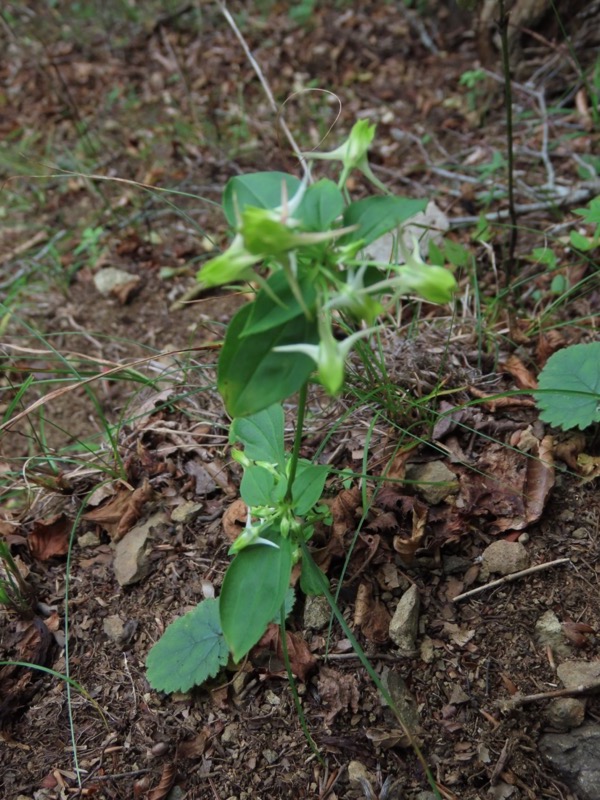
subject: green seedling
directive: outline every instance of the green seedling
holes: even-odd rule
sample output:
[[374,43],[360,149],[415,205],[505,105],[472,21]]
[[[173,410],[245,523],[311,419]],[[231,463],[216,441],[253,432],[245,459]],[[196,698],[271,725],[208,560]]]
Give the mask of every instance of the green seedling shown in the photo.
[[486,72],[482,69],[477,69],[473,70],[468,70],[462,73],[459,80],[459,85],[467,88],[467,104],[470,111],[474,111],[479,107],[482,96],[485,92]]
[[551,356],[539,376],[538,389],[535,395],[541,419],[556,427],[566,430],[574,428],[585,429],[600,421],[600,341],[586,344],[579,344],[564,348]]
[[[424,209],[427,202],[384,194],[351,201],[345,184],[350,173],[358,169],[378,190],[385,189],[371,171],[367,156],[376,128],[364,120],[355,124],[347,140],[334,151],[306,153],[305,159],[341,162],[339,182],[323,179],[311,184],[308,171],[302,180],[290,174],[269,171],[232,178],[224,189],[223,211],[234,232],[230,246],[202,267],[197,278],[205,288],[250,281],[258,287],[254,300],[237,312],[228,326],[219,359],[217,385],[231,418],[230,443],[244,446],[231,452],[243,469],[240,491],[248,510],[246,525],[230,549],[233,560],[226,573],[218,602],[206,600],[190,615],[173,623],[148,655],[148,679],[155,688],[170,691],[194,685],[217,673],[230,652],[237,663],[257,644],[278,611],[283,619],[293,565],[301,565],[300,587],[304,593],[330,596],[326,577],[315,564],[307,547],[317,523],[329,523],[329,511],[321,501],[328,475],[328,467],[299,458],[310,382],[316,382],[330,395],[340,394],[346,383],[346,362],[352,349],[383,324],[386,308],[408,293],[438,304],[450,301],[457,285],[450,270],[423,262],[416,241],[411,249],[399,244],[405,263],[384,263],[369,258],[364,249],[380,237],[399,228],[416,213]],[[294,448],[285,450],[283,400],[299,392]],[[346,633],[352,635],[333,601],[333,613],[340,619]]]
[[575,209],[575,213],[582,217],[586,224],[595,226],[592,236],[587,236],[576,231],[571,231],[570,236],[571,245],[576,249],[583,252],[587,252],[595,249],[600,246],[600,194],[589,202],[587,207]]

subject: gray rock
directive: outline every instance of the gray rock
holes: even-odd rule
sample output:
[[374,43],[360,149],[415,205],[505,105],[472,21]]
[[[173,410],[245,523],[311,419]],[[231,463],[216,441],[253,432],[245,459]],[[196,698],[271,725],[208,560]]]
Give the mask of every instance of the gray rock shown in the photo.
[[166,515],[161,511],[154,514],[146,521],[135,526],[115,545],[113,566],[117,581],[122,586],[130,585],[140,581],[149,573],[149,558],[150,547],[146,544],[152,533],[152,529],[157,527],[166,521]]
[[544,649],[549,646],[554,654],[563,657],[567,656],[571,651],[566,642],[561,622],[553,611],[549,610],[542,615],[537,621],[535,627],[535,637],[539,646]]
[[381,680],[384,687],[388,692],[392,699],[402,722],[411,734],[417,734],[420,729],[417,703],[409,689],[404,679],[400,676],[398,672],[386,668],[382,671]]
[[108,295],[119,287],[134,282],[136,283],[140,281],[139,276],[134,275],[117,268],[112,267],[108,267],[98,271],[94,276],[93,280],[97,290],[104,295]]
[[586,704],[584,700],[577,698],[557,698],[550,703],[545,711],[544,716],[547,723],[553,728],[559,731],[568,731],[581,725],[584,721]]
[[566,661],[559,665],[557,669],[557,674],[566,689],[575,689],[581,686],[588,687],[600,683],[600,660],[593,661],[575,660]]
[[350,785],[353,788],[362,789],[365,784],[371,785],[372,777],[363,763],[355,760],[354,760],[349,762],[348,767],[348,777]]
[[420,600],[417,587],[413,584],[401,597],[389,626],[389,638],[397,645],[402,655],[413,655],[415,651],[420,607]]
[[568,733],[546,734],[542,736],[539,742],[540,751],[547,761],[580,800],[600,800],[600,726],[591,722],[586,724]]
[[106,635],[113,641],[118,644],[122,643],[125,626],[124,621],[117,615],[113,615],[106,617],[103,621],[103,629]]
[[491,574],[508,575],[519,571],[528,567],[529,561],[526,548],[520,542],[511,542],[503,540],[498,540],[489,545],[484,551],[482,557],[482,568],[481,577],[485,579]]
[[321,630],[327,626],[331,617],[331,610],[328,602],[326,598],[321,596],[308,596],[306,599],[303,618],[303,624],[305,628],[316,630]]
[[454,493],[458,490],[459,484],[456,474],[449,469],[442,461],[435,461],[422,464],[409,464],[406,469],[406,478],[417,483],[416,490],[427,502],[433,505],[440,503],[450,494]]

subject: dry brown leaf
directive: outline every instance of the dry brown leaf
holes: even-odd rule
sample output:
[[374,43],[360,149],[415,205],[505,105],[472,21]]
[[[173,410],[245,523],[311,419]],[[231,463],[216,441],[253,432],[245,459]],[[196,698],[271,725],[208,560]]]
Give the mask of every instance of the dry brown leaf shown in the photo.
[[356,512],[361,502],[361,490],[357,487],[353,487],[351,490],[342,490],[334,500],[331,506],[331,511],[333,520],[332,527],[333,538],[341,541],[348,531],[354,531],[356,524]]
[[538,386],[537,381],[533,374],[525,365],[519,357],[512,353],[500,366],[514,378],[517,384],[520,389],[537,389]]
[[368,582],[361,582],[358,589],[355,604],[354,624],[360,628],[362,633],[369,641],[380,643],[388,642],[391,616],[384,604],[379,599],[374,597],[372,585]]
[[211,735],[210,729],[205,726],[195,737],[179,743],[177,747],[177,756],[183,758],[197,758],[203,755]]
[[583,452],[586,445],[585,435],[580,432],[575,432],[556,440],[554,446],[554,454],[555,458],[559,459],[568,465],[573,470],[578,471],[578,458]]
[[321,667],[317,685],[322,704],[325,710],[324,718],[326,725],[330,726],[338,714],[349,709],[355,714],[358,710],[360,697],[356,678],[351,673],[343,673],[328,667]]
[[505,396],[489,395],[473,386],[468,386],[469,391],[473,396],[482,400],[485,405],[492,413],[500,409],[510,407],[535,407],[535,402],[532,398],[524,397],[520,395]]
[[415,499],[412,511],[412,522],[410,534],[408,537],[400,535],[394,537],[393,542],[394,549],[401,557],[406,564],[410,564],[414,559],[416,551],[421,545],[425,532],[425,527],[427,520],[427,507]]
[[161,778],[158,786],[151,791],[148,796],[148,800],[163,800],[166,798],[174,784],[176,776],[176,768],[174,764],[165,764],[163,768]]
[[405,475],[405,469],[406,463],[412,452],[418,445],[420,443],[416,442],[400,450],[396,453],[386,469],[383,473],[388,481],[404,480]]
[[143,485],[132,491],[125,488],[120,489],[111,501],[83,515],[84,519],[97,523],[106,531],[113,541],[118,542],[141,517],[144,505],[153,497],[153,491],[147,479]]
[[35,522],[28,538],[29,548],[32,556],[37,559],[43,561],[53,557],[65,555],[68,551],[71,529],[72,525],[63,513],[46,520],[39,520]]
[[225,535],[230,542],[234,542],[242,532],[246,524],[248,508],[241,498],[236,500],[226,508],[222,518],[222,524]]
[[[301,681],[306,682],[308,675],[313,669],[316,663],[316,658],[311,652],[306,641],[298,634],[286,631],[286,640],[289,659],[292,671]],[[278,625],[271,624],[259,642],[257,647],[269,648],[275,652],[278,658],[282,661],[284,660],[280,634],[280,629]]]

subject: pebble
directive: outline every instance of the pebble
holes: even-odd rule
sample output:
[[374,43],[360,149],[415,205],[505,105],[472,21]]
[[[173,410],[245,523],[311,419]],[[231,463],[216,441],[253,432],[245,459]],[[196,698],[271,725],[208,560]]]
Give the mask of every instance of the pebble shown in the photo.
[[541,648],[545,648],[549,646],[554,654],[563,657],[567,655],[571,652],[567,644],[563,631],[562,625],[554,612],[550,610],[542,615],[537,621],[535,627],[535,637],[538,644]]
[[457,492],[459,485],[456,474],[449,469],[442,461],[435,461],[422,464],[411,464],[407,466],[406,473],[407,480],[416,482],[416,490],[428,503],[435,505],[442,502],[449,495]]
[[413,584],[402,596],[397,606],[389,626],[389,637],[399,649],[401,655],[413,656],[416,648],[416,641],[420,608],[420,600],[417,587]]
[[557,674],[566,689],[575,689],[581,686],[587,687],[600,682],[600,660],[593,661],[577,660],[566,661],[559,665],[557,669]]
[[305,628],[316,630],[320,630],[326,627],[329,623],[331,615],[331,610],[328,602],[326,598],[321,596],[308,596],[304,607],[303,624]]
[[577,698],[557,698],[549,704],[544,713],[545,721],[553,728],[562,732],[567,731],[580,726],[584,722],[585,714],[585,701]]
[[482,557],[482,569],[481,576],[484,580],[491,574],[508,575],[527,568],[529,564],[529,560],[527,551],[523,544],[519,542],[511,542],[504,540],[498,540],[489,545],[483,552]]
[[354,760],[349,762],[348,767],[348,777],[351,788],[363,789],[363,781],[370,785],[371,783],[371,776],[365,765],[358,761]]

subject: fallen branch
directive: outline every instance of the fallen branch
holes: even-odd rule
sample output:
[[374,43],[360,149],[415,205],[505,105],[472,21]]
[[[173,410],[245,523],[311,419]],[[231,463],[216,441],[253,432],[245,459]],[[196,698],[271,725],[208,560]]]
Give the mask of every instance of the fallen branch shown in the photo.
[[514,581],[520,578],[561,564],[570,563],[570,558],[562,558],[541,564],[507,575],[458,595],[453,598],[453,602],[457,602],[466,598],[473,596],[489,589],[497,587]]
[[590,684],[569,688],[559,689],[528,695],[515,694],[513,697],[498,702],[502,707],[510,709],[549,699],[568,697],[575,697],[593,693],[600,690],[600,682],[595,682]]

